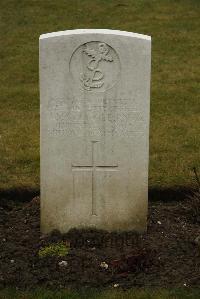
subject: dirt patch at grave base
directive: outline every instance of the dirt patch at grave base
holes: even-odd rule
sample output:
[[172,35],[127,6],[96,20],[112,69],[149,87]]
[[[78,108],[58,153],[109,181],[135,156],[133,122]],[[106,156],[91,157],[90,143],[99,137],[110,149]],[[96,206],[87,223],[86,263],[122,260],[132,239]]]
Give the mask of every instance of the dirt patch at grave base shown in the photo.
[[[191,201],[161,202],[150,202],[149,209],[148,230],[146,234],[138,235],[132,232],[126,233],[109,233],[104,231],[86,230],[72,230],[64,235],[55,231],[49,236],[41,236],[39,224],[39,198],[34,198],[30,203],[16,203],[9,201],[0,201],[0,287],[34,288],[39,286],[55,288],[62,288],[101,287],[119,285],[124,288],[137,286],[177,287],[181,286],[196,287],[200,285],[200,248],[194,240],[200,233],[200,225],[198,220],[194,218],[191,209]],[[63,242],[71,248],[66,256],[51,256],[39,257],[38,251],[50,244]]]

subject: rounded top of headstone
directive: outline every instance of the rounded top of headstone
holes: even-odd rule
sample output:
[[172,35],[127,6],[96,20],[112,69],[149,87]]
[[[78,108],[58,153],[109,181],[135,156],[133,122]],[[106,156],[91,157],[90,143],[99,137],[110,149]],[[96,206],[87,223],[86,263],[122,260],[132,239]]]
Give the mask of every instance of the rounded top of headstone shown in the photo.
[[151,41],[151,36],[141,34],[130,32],[117,30],[103,29],[76,29],[72,30],[69,30],[54,32],[44,34],[40,35],[40,40],[50,38],[62,36],[74,35],[83,34],[102,34],[123,36],[136,38],[146,40]]

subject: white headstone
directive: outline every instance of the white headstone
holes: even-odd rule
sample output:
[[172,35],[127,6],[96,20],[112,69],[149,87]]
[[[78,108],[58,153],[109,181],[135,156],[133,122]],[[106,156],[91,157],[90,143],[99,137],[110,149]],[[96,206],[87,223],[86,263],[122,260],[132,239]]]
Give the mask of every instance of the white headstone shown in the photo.
[[115,230],[135,230],[141,232],[146,229],[146,222],[148,198],[148,166],[149,132],[150,80],[151,48],[151,38],[144,35],[121,31],[94,29],[84,30],[80,29],[46,34],[40,36],[40,86],[41,108],[41,230],[45,233],[55,229],[65,232],[72,228],[94,227],[98,229]]

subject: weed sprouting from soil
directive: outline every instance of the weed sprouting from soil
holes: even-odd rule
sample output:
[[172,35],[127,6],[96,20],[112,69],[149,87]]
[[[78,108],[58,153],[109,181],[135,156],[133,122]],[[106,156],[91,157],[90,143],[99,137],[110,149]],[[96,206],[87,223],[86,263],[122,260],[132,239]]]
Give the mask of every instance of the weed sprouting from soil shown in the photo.
[[67,255],[69,251],[69,247],[66,246],[65,243],[61,242],[62,243],[52,244],[51,244],[40,249],[38,255],[39,253],[39,257],[44,258],[42,257],[51,256],[57,256],[61,257]]

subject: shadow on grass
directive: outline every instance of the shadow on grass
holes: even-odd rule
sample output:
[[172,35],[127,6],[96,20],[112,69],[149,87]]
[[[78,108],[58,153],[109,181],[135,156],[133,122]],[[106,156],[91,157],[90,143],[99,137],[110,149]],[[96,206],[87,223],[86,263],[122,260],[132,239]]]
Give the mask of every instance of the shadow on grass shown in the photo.
[[195,190],[195,188],[190,186],[175,186],[168,188],[150,187],[149,190],[149,200],[152,201],[161,201],[165,202],[174,201],[181,201],[185,199],[190,195],[192,195]]
[[[149,187],[149,200],[152,201],[172,201],[183,200],[190,195],[195,191],[193,187],[187,186],[174,186],[170,188]],[[40,196],[40,190],[35,188],[36,189],[30,188],[11,188],[9,189],[0,189],[0,201],[9,200],[19,202],[27,202],[31,200],[36,196]]]
[[30,188],[11,188],[9,189],[0,189],[0,201],[8,200],[12,201],[21,202],[27,202],[31,200],[36,196],[39,196],[40,192],[40,190],[35,188],[36,189]]

